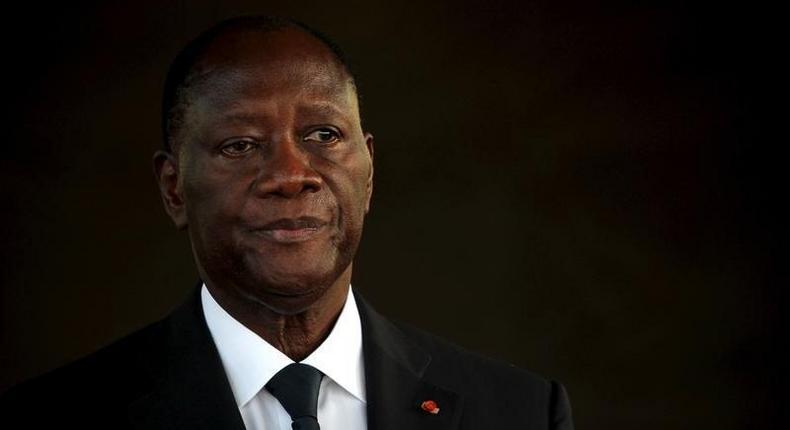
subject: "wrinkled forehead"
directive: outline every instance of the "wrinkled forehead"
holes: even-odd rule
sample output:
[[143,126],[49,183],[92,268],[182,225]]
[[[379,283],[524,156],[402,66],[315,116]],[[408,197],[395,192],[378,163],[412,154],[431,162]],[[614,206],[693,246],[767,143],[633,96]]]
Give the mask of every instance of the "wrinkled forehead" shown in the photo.
[[193,68],[185,84],[193,95],[219,103],[246,93],[255,97],[265,97],[274,92],[288,92],[336,98],[340,101],[356,95],[352,78],[345,68],[325,45],[313,36],[294,27],[263,32],[250,30],[232,32],[221,36],[211,43]]

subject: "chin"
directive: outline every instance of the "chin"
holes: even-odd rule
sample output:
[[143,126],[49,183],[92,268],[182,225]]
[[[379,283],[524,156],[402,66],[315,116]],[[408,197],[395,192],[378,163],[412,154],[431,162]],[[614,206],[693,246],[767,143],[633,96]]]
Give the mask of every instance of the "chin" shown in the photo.
[[261,264],[252,267],[237,283],[243,290],[246,299],[260,303],[279,313],[286,314],[295,314],[304,311],[325,295],[329,289],[333,287],[347,267],[326,267],[304,268],[298,272],[280,270]]
[[271,289],[259,287],[246,289],[242,292],[246,299],[250,301],[266,307],[277,313],[285,315],[292,315],[301,313],[313,306],[318,300],[326,294],[328,287],[320,286],[307,287],[303,284],[280,284]]

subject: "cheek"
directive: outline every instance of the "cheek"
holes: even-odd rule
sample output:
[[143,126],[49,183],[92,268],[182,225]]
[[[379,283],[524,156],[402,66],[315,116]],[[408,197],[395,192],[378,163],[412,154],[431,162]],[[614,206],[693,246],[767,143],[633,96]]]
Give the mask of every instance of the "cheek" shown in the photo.
[[246,187],[244,183],[244,171],[224,169],[209,162],[195,162],[184,174],[184,184],[183,184],[185,203],[190,224],[203,229],[219,227],[215,224],[233,219],[234,215],[239,213],[243,204]]
[[365,152],[365,156],[355,163],[350,171],[350,175],[354,190],[356,202],[364,214],[371,194],[372,186],[371,180],[372,168],[372,164],[370,160],[367,156],[367,152]]
[[334,154],[326,158],[315,157],[312,162],[314,169],[319,172],[326,182],[339,193],[343,195],[357,195],[360,191],[364,192],[366,188],[366,184],[370,166],[369,160],[366,156],[366,152],[357,150],[343,154]]
[[363,158],[347,165],[336,182],[338,199],[343,207],[344,214],[348,219],[349,224],[361,225],[363,219],[365,214],[369,195],[368,179],[369,175],[369,164],[365,163]]

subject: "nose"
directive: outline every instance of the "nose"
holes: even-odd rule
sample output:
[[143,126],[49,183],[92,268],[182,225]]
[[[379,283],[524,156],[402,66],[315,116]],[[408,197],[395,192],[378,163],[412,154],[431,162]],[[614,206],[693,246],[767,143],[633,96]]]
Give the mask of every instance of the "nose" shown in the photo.
[[297,142],[290,138],[286,138],[272,144],[262,164],[261,170],[255,185],[256,193],[262,197],[267,198],[274,197],[293,198],[305,193],[319,191],[323,185],[323,180],[316,170],[312,166],[310,162],[310,155],[300,148]]

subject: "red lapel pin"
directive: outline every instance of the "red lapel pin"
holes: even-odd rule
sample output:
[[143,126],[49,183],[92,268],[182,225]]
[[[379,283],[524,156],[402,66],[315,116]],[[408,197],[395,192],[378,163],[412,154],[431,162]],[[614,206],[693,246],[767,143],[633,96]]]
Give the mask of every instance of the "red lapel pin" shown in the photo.
[[439,413],[440,409],[435,401],[431,400],[427,400],[423,402],[422,401],[421,408],[422,409],[427,412],[435,415]]

